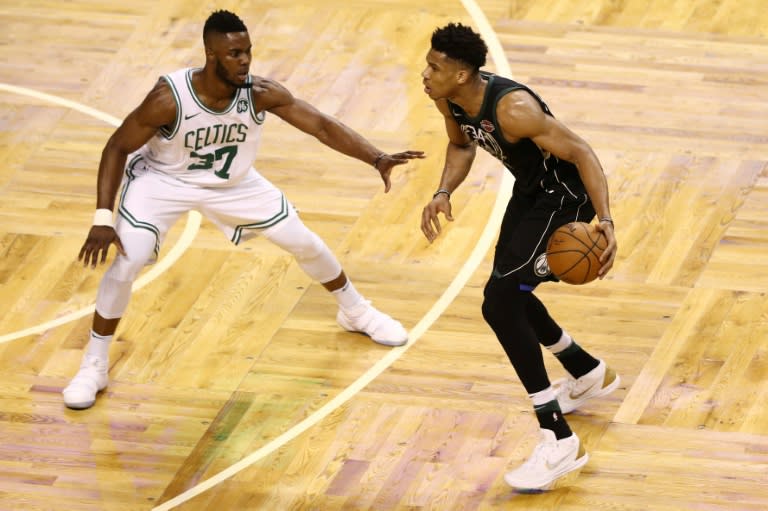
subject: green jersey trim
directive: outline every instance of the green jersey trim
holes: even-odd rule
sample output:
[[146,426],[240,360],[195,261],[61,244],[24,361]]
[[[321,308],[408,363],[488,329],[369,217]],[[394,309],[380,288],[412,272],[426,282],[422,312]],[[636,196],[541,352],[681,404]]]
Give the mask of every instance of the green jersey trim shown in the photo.
[[244,228],[245,229],[257,229],[262,230],[270,227],[278,223],[288,217],[289,213],[288,204],[287,200],[284,195],[282,195],[281,208],[279,212],[272,217],[266,220],[249,224],[245,224],[236,226],[231,241],[236,245],[240,243]]
[[173,82],[167,74],[161,77],[169,86],[173,95],[176,106],[176,116],[173,127],[163,126],[158,130],[163,137],[169,140],[174,137],[180,127],[182,115],[181,101],[180,96]]
[[159,228],[150,223],[139,221],[124,207],[124,199],[127,193],[129,186],[136,177],[134,173],[134,166],[144,158],[137,154],[130,162],[126,168],[126,178],[120,197],[118,214],[129,223],[133,227],[150,231],[155,236],[155,246],[153,251],[156,258],[159,255],[160,246],[159,241]]
[[213,115],[221,115],[227,113],[232,110],[239,98],[239,94],[235,94],[234,98],[228,107],[221,111],[216,111],[211,109],[204,105],[200,99],[198,98],[192,85],[192,73],[195,71],[200,70],[200,68],[190,68],[186,74],[186,81],[188,89],[192,98],[199,107],[204,111]]
[[[253,96],[252,89],[243,90],[247,96],[249,103],[249,111],[251,117],[257,125],[261,125],[265,121],[266,113],[264,110],[257,112],[255,109],[255,105],[253,100]],[[252,78],[249,74],[249,79],[252,83]]]

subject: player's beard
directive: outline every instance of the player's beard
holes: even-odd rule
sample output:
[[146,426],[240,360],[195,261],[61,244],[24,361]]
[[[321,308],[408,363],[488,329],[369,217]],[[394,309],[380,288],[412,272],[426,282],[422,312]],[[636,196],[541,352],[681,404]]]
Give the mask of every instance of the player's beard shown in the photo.
[[248,81],[240,83],[236,82],[229,78],[226,68],[217,60],[215,68],[215,71],[218,78],[228,85],[235,88],[251,88],[252,84]]

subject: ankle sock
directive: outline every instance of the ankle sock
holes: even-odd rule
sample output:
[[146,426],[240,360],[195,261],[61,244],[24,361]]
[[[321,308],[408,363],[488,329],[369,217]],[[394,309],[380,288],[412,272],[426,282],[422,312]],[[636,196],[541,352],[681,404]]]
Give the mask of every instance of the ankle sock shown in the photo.
[[109,345],[114,335],[100,335],[91,330],[89,343],[86,349],[86,354],[89,355],[94,356],[101,360],[107,361],[108,359]]
[[578,378],[586,374],[598,366],[599,361],[593,357],[579,346],[564,329],[560,338],[555,344],[546,347],[560,362],[569,374],[574,378]]
[[547,389],[530,395],[539,424],[542,429],[548,429],[554,432],[558,440],[571,436],[572,432],[568,424],[563,415],[552,387],[548,387]]
[[358,292],[350,280],[347,280],[344,286],[339,289],[332,291],[332,295],[334,296],[342,310],[349,311],[354,309],[364,302],[362,295]]

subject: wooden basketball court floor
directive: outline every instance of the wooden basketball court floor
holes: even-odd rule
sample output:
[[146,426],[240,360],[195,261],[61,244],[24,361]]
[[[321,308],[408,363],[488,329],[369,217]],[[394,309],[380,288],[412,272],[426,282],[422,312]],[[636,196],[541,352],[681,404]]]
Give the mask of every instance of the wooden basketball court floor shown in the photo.
[[[768,510],[768,12],[764,0],[535,0],[314,2],[56,1],[1,2],[0,56],[0,509],[5,510],[513,510]],[[202,62],[201,25],[213,8],[231,8],[245,19],[255,44],[252,72],[282,80],[293,92],[362,132],[384,150],[423,149],[429,158],[398,169],[388,195],[371,168],[337,154],[271,117],[257,166],[295,202],[307,224],[328,241],[361,292],[412,330],[407,347],[390,350],[336,326],[334,301],[287,256],[261,239],[233,248],[209,223],[192,214],[172,230],[160,263],[141,279],[111,352],[111,384],[90,411],[66,410],[59,393],[79,364],[102,267],[93,271],[75,262],[94,208],[96,169],[103,145],[117,123],[138,103],[159,74]],[[481,28],[494,51],[487,69],[505,71],[539,91],[560,118],[592,144],[608,173],[620,252],[610,278],[584,286],[545,285],[538,292],[556,318],[585,346],[617,368],[623,380],[620,390],[575,412],[569,421],[592,455],[589,464],[564,487],[534,496],[512,492],[502,475],[525,459],[535,441],[536,424],[522,386],[479,312],[499,211],[510,189],[497,163],[483,156],[453,200],[456,219],[431,247],[419,232],[420,211],[437,186],[446,141],[437,111],[422,91],[420,76],[432,29],[455,20]],[[553,379],[564,374],[552,357],[545,355]]]

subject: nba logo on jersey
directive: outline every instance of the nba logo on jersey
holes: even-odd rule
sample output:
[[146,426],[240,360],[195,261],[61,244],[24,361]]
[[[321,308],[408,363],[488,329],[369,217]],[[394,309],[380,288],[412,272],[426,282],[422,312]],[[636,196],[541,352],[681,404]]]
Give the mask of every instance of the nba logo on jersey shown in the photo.
[[492,122],[488,120],[484,119],[480,122],[480,124],[481,128],[485,131],[489,133],[494,132],[495,128]]
[[243,99],[240,99],[237,104],[237,111],[238,113],[242,113],[248,110],[248,104],[247,100]]

